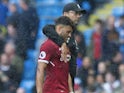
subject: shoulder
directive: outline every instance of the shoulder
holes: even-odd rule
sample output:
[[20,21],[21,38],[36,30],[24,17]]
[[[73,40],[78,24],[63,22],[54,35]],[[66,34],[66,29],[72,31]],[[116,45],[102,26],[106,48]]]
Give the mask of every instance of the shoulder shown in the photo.
[[54,42],[52,40],[48,39],[43,43],[42,47],[43,46],[47,46],[50,45],[54,47],[55,46],[56,46]]
[[57,46],[52,40],[48,39],[41,45],[40,49],[43,48],[41,49],[46,49],[53,50],[57,48]]

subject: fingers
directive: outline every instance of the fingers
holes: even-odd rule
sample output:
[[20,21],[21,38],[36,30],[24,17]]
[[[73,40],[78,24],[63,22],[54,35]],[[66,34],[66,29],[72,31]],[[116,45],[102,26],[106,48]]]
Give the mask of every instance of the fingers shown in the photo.
[[65,54],[61,54],[61,58],[63,62],[64,61],[66,64],[67,62],[67,56]]
[[70,57],[68,59],[68,55],[70,55],[70,51],[67,45],[65,44],[67,43],[63,43],[61,47],[61,58],[64,62],[68,62]]

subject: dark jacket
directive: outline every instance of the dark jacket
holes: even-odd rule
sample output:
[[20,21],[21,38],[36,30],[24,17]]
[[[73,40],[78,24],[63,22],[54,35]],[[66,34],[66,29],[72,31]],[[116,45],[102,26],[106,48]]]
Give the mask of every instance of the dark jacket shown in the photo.
[[119,36],[118,32],[114,29],[111,31],[107,29],[106,29],[103,34],[102,41],[102,54],[103,52],[102,56],[103,54],[103,59],[108,60],[110,60],[113,55],[114,54],[119,51]]
[[35,47],[36,36],[38,31],[39,22],[39,18],[38,17],[35,9],[31,7],[26,11],[23,11],[21,15],[20,14],[19,22],[19,26],[17,36],[18,36],[17,43],[18,41],[17,48],[18,54],[23,56],[23,55],[27,54],[25,52],[29,49],[34,49]]
[[19,21],[20,15],[17,11],[12,14],[12,15],[7,17],[7,25],[11,25],[17,29],[19,26]]
[[[20,14],[20,18],[19,22],[20,20],[19,29],[19,33],[18,33],[21,37],[20,38],[25,40],[26,42],[27,48],[35,49],[34,48],[34,44],[36,39],[37,31],[38,33],[39,20],[38,16],[35,9],[36,8],[30,7],[29,8],[27,11],[23,11],[21,15]],[[31,34],[34,33],[34,35]]]
[[[7,92],[11,93],[15,93],[16,89],[19,85],[20,82],[18,82],[18,76],[16,72],[16,70],[14,66],[9,66],[11,67],[7,70],[3,71],[1,68],[1,67],[0,65],[0,70],[5,76],[9,78],[9,80],[5,82],[1,81],[1,77],[0,79],[0,93],[9,93]],[[1,92],[2,91],[7,91],[5,92]]]

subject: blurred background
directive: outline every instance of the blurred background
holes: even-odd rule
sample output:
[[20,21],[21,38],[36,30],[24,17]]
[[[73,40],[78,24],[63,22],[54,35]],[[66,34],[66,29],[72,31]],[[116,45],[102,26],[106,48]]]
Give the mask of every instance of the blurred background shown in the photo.
[[80,33],[74,36],[76,40],[79,45],[80,52],[78,53],[77,62],[77,75],[75,79],[75,84],[74,88],[76,93],[124,93],[124,0],[0,0],[0,93],[36,93],[35,82],[37,60],[39,52],[39,48],[40,46],[46,38],[42,32],[42,28],[47,24],[53,24],[56,18],[62,15],[62,12],[64,5],[70,2],[77,2],[82,8],[87,10],[87,14],[82,16],[78,25],[77,24],[77,28]]

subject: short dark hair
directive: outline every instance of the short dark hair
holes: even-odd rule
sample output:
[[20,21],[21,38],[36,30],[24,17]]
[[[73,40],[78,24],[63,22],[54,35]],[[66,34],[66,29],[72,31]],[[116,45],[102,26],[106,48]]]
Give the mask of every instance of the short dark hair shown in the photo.
[[26,5],[30,5],[30,0],[22,0]]
[[97,19],[96,18],[95,23],[99,23],[99,24],[103,25],[103,21],[101,19]]
[[58,18],[55,20],[55,25],[59,25],[59,24],[71,26],[73,30],[75,28],[74,24],[71,19],[65,16],[62,16]]

